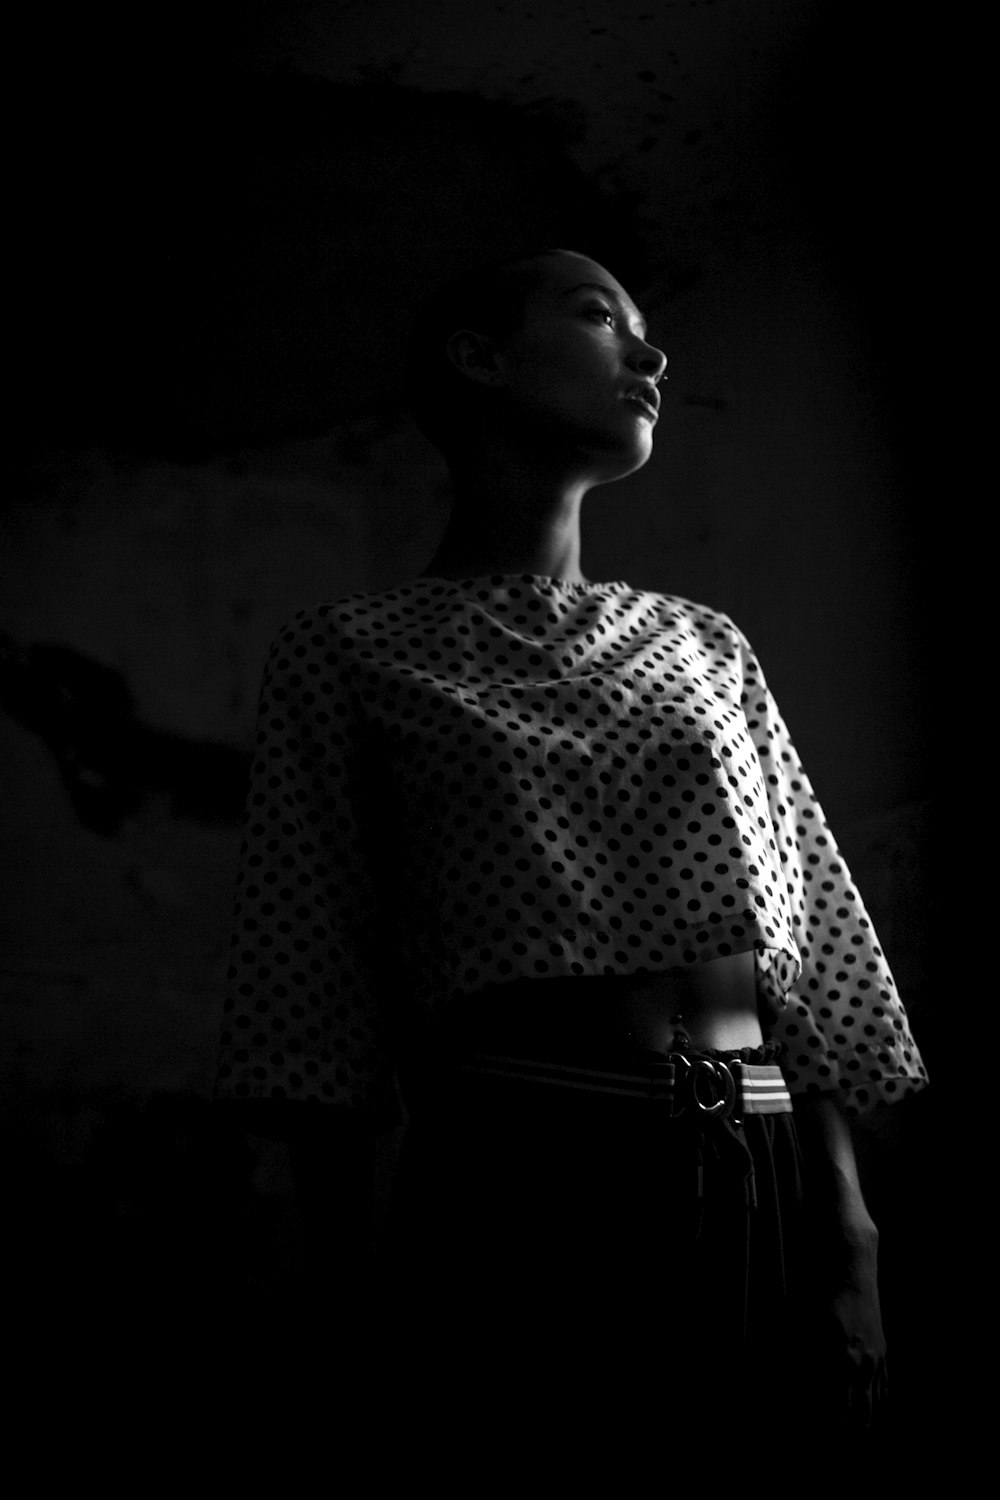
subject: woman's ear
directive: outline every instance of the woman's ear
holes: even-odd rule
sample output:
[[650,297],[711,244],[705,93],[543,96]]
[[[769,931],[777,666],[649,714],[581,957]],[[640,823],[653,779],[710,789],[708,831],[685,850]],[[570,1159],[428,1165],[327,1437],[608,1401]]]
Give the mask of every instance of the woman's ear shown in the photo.
[[450,335],[445,347],[446,356],[460,374],[480,384],[494,386],[501,380],[493,339],[469,329],[461,329]]

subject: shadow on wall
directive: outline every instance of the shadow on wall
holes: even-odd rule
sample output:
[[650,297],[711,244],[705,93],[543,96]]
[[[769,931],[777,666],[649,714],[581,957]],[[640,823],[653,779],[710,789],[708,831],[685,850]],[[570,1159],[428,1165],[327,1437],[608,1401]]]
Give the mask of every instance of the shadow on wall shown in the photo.
[[170,817],[208,823],[237,824],[243,811],[250,755],[231,747],[199,741],[153,728],[140,721],[128,684],[119,673],[64,645],[36,645],[21,649],[0,638],[0,705],[10,716],[39,737],[52,754],[74,810],[84,828],[110,837],[152,797],[167,794]]

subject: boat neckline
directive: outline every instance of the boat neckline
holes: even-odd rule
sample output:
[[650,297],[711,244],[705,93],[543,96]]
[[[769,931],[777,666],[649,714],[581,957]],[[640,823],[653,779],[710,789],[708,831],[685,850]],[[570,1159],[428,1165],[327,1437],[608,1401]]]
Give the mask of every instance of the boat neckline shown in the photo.
[[588,590],[629,588],[629,584],[623,580],[586,580],[582,581],[561,579],[553,576],[528,573],[490,573],[459,578],[440,575],[421,575],[400,587],[417,587],[430,584],[477,585],[489,584],[495,586],[509,585],[513,583],[531,583],[566,589]]

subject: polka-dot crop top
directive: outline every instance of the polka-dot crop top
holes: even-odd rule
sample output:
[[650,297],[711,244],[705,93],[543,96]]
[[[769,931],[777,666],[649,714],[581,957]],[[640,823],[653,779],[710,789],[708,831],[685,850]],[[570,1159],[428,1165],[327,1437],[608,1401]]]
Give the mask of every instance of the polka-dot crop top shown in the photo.
[[246,820],[217,1083],[219,1097],[316,1099],[380,1110],[392,1095],[394,1014],[432,1014],[455,999],[513,979],[651,973],[754,949],[761,1003],[792,1091],[835,1090],[855,1112],[921,1085],[926,1075],[876,936],[808,783],[747,640],[726,616],[676,597],[631,589],[625,582],[581,583],[518,575],[454,580],[423,578],[388,591],[356,595],[300,613],[274,642],[264,676]]

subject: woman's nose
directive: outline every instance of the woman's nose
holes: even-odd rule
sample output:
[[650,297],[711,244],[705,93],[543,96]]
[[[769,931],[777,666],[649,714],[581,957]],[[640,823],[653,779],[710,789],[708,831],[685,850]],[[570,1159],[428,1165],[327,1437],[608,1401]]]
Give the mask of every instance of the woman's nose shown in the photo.
[[627,358],[627,363],[635,370],[652,378],[654,383],[658,383],[664,376],[667,364],[667,357],[661,350],[645,342],[641,342],[637,348]]

